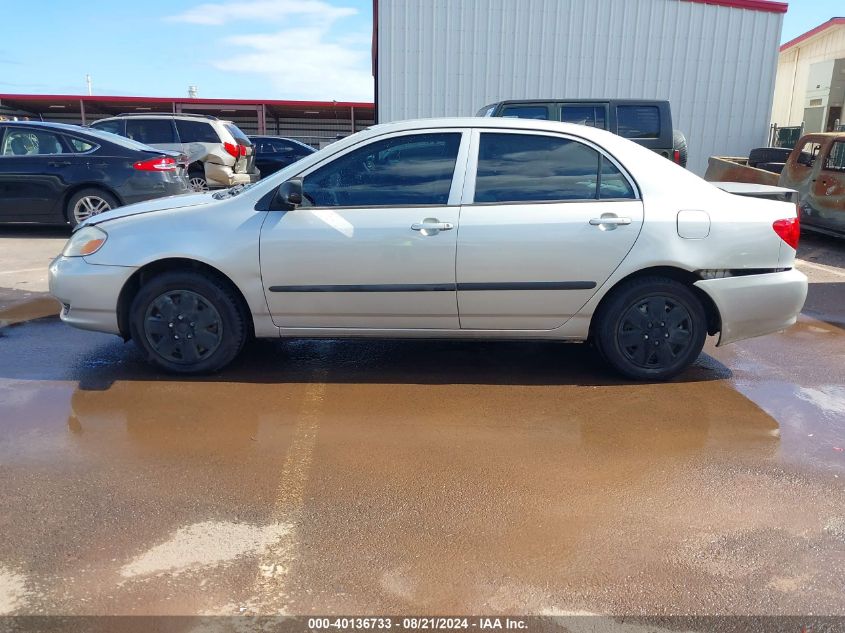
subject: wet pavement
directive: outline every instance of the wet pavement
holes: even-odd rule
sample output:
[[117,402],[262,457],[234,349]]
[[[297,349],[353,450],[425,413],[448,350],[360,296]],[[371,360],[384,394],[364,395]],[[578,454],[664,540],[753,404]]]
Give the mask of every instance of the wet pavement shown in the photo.
[[845,614],[845,271],[839,261],[839,243],[820,241],[808,271],[814,281],[805,317],[787,332],[716,349],[710,343],[696,365],[670,384],[630,384],[609,375],[586,346],[543,343],[293,341],[253,343],[232,367],[209,379],[179,379],[157,373],[142,361],[136,347],[114,337],[75,330],[43,315],[30,301],[8,301],[0,316],[19,323],[0,329],[0,606],[0,614],[500,613],[569,614]]

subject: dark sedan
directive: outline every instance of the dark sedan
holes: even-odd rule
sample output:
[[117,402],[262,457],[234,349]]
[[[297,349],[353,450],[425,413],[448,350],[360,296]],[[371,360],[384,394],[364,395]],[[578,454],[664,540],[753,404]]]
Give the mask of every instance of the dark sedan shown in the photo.
[[315,152],[313,147],[292,139],[272,136],[251,136],[249,137],[256,149],[255,164],[263,178]]
[[23,222],[68,223],[75,226],[89,217],[113,208],[145,200],[189,192],[187,181],[178,153],[158,150],[112,134],[65,124],[36,122],[0,121],[0,222]]

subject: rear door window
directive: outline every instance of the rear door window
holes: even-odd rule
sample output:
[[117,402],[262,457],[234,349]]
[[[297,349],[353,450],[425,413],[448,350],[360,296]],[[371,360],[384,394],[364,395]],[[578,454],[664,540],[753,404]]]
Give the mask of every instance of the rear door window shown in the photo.
[[604,106],[592,105],[564,105],[561,107],[560,118],[562,122],[578,124],[602,129],[606,129],[606,110]]
[[657,106],[641,105],[621,105],[616,108],[617,118],[617,133],[621,136],[631,139],[656,139],[660,137],[661,126],[660,111]]
[[172,119],[133,119],[126,120],[126,135],[131,139],[143,144],[170,144],[177,143],[175,132]]
[[513,105],[504,107],[501,115],[502,117],[519,118],[542,120],[549,120],[549,114],[548,107],[544,106],[521,106]]
[[220,143],[220,138],[210,124],[204,121],[182,120],[178,118],[175,123],[182,143]]
[[482,133],[480,141],[474,203],[529,202],[538,202],[572,200],[595,200],[598,196],[599,153],[594,149],[576,141],[564,138],[535,135]]

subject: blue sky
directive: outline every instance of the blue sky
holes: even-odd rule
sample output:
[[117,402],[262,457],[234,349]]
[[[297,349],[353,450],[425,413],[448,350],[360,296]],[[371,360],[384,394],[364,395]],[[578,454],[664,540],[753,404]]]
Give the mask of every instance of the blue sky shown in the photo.
[[[0,43],[0,93],[82,94],[85,90],[84,74],[91,73],[95,95],[184,96],[190,84],[198,86],[200,97],[302,99],[372,101],[370,58],[372,0],[150,0],[129,3],[112,0],[50,0],[46,2],[15,2],[3,8],[4,24],[21,28],[6,28]],[[789,40],[833,16],[845,14],[843,0],[792,0],[784,21],[782,42]]]

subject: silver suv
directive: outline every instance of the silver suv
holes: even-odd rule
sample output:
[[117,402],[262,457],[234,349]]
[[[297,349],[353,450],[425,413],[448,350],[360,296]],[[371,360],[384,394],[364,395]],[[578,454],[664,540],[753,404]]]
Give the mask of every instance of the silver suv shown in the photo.
[[192,189],[196,191],[253,183],[260,179],[260,173],[255,167],[255,154],[253,145],[246,135],[233,122],[218,119],[208,115],[182,114],[146,114],[123,114],[96,121],[90,127],[129,138],[155,148],[183,152],[188,158],[188,178]]

